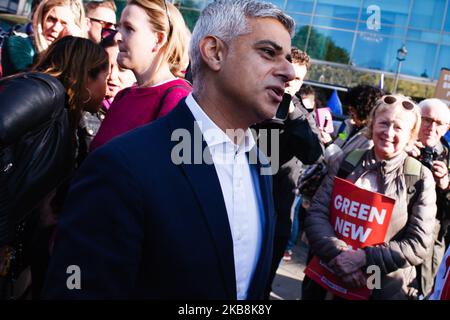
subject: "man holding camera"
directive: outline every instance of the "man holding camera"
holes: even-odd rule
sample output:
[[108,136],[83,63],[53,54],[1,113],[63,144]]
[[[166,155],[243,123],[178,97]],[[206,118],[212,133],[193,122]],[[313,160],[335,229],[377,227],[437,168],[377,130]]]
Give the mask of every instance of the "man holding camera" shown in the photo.
[[442,259],[449,241],[448,229],[450,225],[450,206],[449,169],[450,161],[449,146],[447,142],[443,137],[450,127],[450,111],[446,104],[438,99],[425,99],[419,105],[421,109],[422,117],[421,127],[419,133],[419,139],[411,152],[413,156],[417,157],[420,161],[432,171],[436,183],[437,203],[436,227],[434,233],[435,240],[434,245],[430,251],[428,258],[418,268],[418,278],[423,296],[425,297],[431,293],[435,277],[440,263]]

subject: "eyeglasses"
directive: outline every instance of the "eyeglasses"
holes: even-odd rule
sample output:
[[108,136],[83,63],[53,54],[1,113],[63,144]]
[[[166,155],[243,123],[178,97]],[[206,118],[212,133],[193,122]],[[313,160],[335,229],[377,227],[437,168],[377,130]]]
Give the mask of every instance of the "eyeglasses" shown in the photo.
[[431,127],[433,123],[436,123],[436,126],[439,128],[447,128],[450,124],[448,123],[442,122],[442,121],[431,118],[430,117],[422,116],[422,124],[426,126],[427,127]]
[[[393,96],[389,95],[388,95],[384,97],[383,101],[387,104],[394,104],[397,100],[397,98]],[[414,104],[411,102],[407,100],[403,100],[401,103],[403,107],[407,110],[411,110],[414,108]]]
[[102,28],[101,33],[101,41],[103,42],[108,41],[106,42],[113,41],[115,35],[117,34],[118,30],[114,29],[104,28]]
[[164,2],[164,6],[168,21],[169,25],[169,33],[167,38],[168,40],[171,36],[173,30],[173,26],[171,22],[169,13],[166,0],[161,0]]
[[101,24],[102,28],[115,29],[117,28],[117,25],[113,23],[98,19],[89,17],[87,18],[93,21]]

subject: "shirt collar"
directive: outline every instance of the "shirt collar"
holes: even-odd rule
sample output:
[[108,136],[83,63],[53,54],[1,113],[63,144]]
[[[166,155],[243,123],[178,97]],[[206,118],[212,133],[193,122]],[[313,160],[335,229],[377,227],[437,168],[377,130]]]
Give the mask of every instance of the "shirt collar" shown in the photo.
[[198,104],[192,94],[191,92],[187,97],[185,101],[189,109],[193,115],[196,121],[199,126],[203,136],[206,142],[210,148],[220,145],[225,144],[233,146],[234,151],[238,153],[243,152],[247,152],[251,150],[256,144],[253,136],[249,128],[244,132],[244,138],[239,146],[235,144],[225,132],[217,126]]

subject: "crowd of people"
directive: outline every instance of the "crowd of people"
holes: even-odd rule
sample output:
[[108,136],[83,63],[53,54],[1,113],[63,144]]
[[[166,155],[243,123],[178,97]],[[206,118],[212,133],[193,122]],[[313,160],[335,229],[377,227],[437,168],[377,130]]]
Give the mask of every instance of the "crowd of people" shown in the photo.
[[[256,0],[216,0],[207,5],[200,15],[191,34],[179,10],[166,0],[128,0],[118,20],[113,0],[93,1],[83,5],[81,0],[35,0],[33,6],[31,23],[13,31],[2,43],[0,91],[0,295],[2,299],[184,299],[257,300],[270,298],[271,286],[281,259],[289,260],[296,240],[304,239],[309,249],[307,273],[302,285],[302,299],[338,300],[356,296],[374,300],[450,299],[449,253],[450,231],[450,145],[444,137],[450,127],[450,109],[441,99],[426,99],[419,102],[400,94],[393,94],[366,83],[349,88],[345,101],[349,116],[336,132],[330,133],[318,110],[323,107],[314,88],[303,83],[312,62],[308,54],[291,45],[296,22],[273,4]],[[340,219],[350,227],[361,227],[360,242],[349,242]],[[368,290],[368,272],[375,266],[379,272],[378,285]],[[343,216],[336,213],[339,193],[344,184],[349,191],[342,207]],[[317,259],[332,276],[331,286],[316,280],[325,277],[314,263]],[[362,191],[373,202],[353,206]],[[369,233],[381,225],[375,241]]]

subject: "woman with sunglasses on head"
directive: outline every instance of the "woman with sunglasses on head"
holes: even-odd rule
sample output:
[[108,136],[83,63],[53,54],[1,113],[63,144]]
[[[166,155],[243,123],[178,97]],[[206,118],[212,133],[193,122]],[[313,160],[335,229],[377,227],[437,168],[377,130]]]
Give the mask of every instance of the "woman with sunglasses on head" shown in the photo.
[[37,7],[33,15],[33,20],[32,24],[33,30],[33,37],[12,36],[8,38],[3,48],[1,58],[4,76],[26,71],[30,69],[32,65],[37,59],[38,55],[44,52],[54,41],[67,35],[71,35],[85,37],[85,16],[83,6],[81,0],[43,0]]
[[374,107],[378,99],[382,97],[384,93],[382,90],[374,86],[363,84],[350,88],[345,99],[350,117],[343,122],[338,131],[337,138],[333,141],[330,135],[324,131],[320,131],[322,141],[326,147],[324,155],[327,164],[340,153],[357,148],[368,148],[372,146],[372,141],[365,137],[366,126],[370,112]]
[[[371,292],[371,299],[381,300],[390,299],[417,299],[417,283],[415,266],[421,264],[432,244],[432,232],[434,228],[434,217],[436,213],[436,196],[432,172],[418,161],[408,156],[405,150],[416,140],[421,122],[420,110],[411,100],[401,95],[387,95],[378,100],[369,117],[367,137],[373,140],[373,147],[365,150],[348,152],[333,161],[328,173],[311,202],[311,206],[305,218],[305,230],[313,255],[317,256],[334,271],[348,288],[357,288],[366,286],[366,267],[375,266],[381,271],[380,287]],[[370,245],[362,249],[352,249],[337,236],[330,222],[330,211],[335,176],[346,179],[362,189],[382,194],[396,201],[383,243],[376,245]],[[325,298],[326,291],[314,283],[311,279],[305,279],[309,290],[304,298],[314,299]],[[353,161],[349,160],[352,153]]]
[[117,60],[119,66],[132,70],[137,80],[137,85],[119,92],[115,98],[108,113],[91,145],[91,151],[117,136],[127,132],[137,127],[147,124],[171,111],[181,99],[187,96],[191,90],[191,86],[183,79],[185,53],[188,49],[189,32],[179,11],[173,5],[162,0],[130,0],[122,13],[119,30],[115,37],[119,46],[119,52]]

